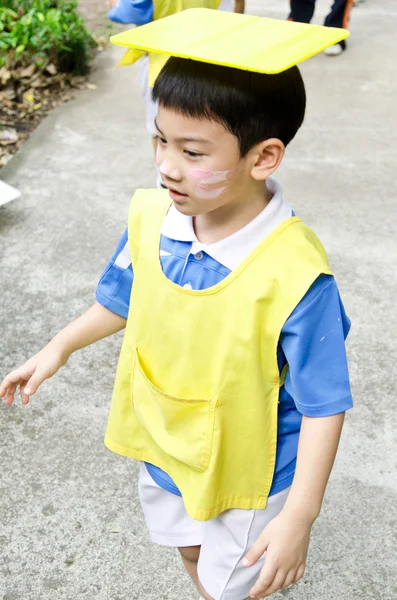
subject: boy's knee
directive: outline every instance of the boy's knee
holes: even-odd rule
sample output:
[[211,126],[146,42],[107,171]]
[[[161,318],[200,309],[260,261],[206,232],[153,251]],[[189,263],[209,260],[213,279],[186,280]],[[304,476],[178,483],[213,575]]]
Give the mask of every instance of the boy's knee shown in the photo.
[[202,600],[214,600],[205,590],[199,581],[200,590],[199,588],[199,590],[200,596]]
[[196,563],[197,563],[199,558],[200,552],[200,546],[192,546],[190,547],[182,547],[178,548],[179,551],[182,557],[189,562]]

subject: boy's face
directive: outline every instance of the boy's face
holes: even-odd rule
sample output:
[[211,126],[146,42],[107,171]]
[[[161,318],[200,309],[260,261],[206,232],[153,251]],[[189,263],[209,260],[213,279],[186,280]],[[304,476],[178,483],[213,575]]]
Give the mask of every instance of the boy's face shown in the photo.
[[160,106],[157,119],[158,139],[156,162],[164,182],[177,209],[184,214],[194,216],[207,213],[229,204],[234,204],[239,198],[246,197],[247,187],[252,179],[250,174],[251,168],[249,155],[241,159],[237,138],[218,123],[210,120],[187,117]]

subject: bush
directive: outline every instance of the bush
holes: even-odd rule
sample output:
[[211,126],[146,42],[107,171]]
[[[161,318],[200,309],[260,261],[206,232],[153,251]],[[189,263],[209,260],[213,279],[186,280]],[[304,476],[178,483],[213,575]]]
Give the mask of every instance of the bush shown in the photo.
[[51,62],[59,72],[72,72],[83,75],[88,69],[90,50],[95,45],[95,41],[85,27],[82,17],[76,13],[77,0],[3,0],[0,9],[0,67],[6,65],[12,68],[26,65],[34,62],[40,69]]

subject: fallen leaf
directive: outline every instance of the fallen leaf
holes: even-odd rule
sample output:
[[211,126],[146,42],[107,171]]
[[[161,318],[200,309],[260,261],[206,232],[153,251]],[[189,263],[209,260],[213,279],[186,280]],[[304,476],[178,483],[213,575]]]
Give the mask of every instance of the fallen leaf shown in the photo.
[[36,66],[34,63],[25,68],[20,71],[20,77],[25,78],[29,78],[34,74],[36,67]]
[[11,144],[17,142],[19,138],[17,131],[13,128],[6,128],[4,129],[0,129],[0,142],[3,144]]
[[30,104],[33,104],[35,99],[34,98],[34,91],[31,87],[30,89],[26,91],[23,95],[23,99]]
[[85,78],[81,76],[73,76],[72,78],[71,76],[70,82],[73,87],[78,87],[83,84],[84,84],[85,80]]
[[[13,102],[4,96],[2,99],[3,107],[3,108],[6,107],[11,109],[13,106]],[[1,94],[0,97],[1,99]]]
[[6,84],[11,77],[11,72],[7,69],[4,67],[3,66],[0,70],[0,75],[1,83],[3,86],[6,85]]
[[17,95],[14,89],[15,88],[9,87],[1,91],[0,92],[0,99],[5,101],[7,100],[9,101],[14,99]]
[[55,75],[57,74],[57,70],[56,66],[52,63],[48,64],[45,69],[50,75]]

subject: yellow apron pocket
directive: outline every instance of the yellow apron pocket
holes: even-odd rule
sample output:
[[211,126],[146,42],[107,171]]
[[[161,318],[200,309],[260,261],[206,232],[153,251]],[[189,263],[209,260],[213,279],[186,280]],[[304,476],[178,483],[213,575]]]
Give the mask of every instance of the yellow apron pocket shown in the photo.
[[216,399],[184,399],[171,396],[157,388],[149,379],[144,370],[138,351],[136,351],[132,387],[132,396],[135,414],[140,423],[163,452],[198,471],[205,471],[208,467],[210,459],[215,416]]

